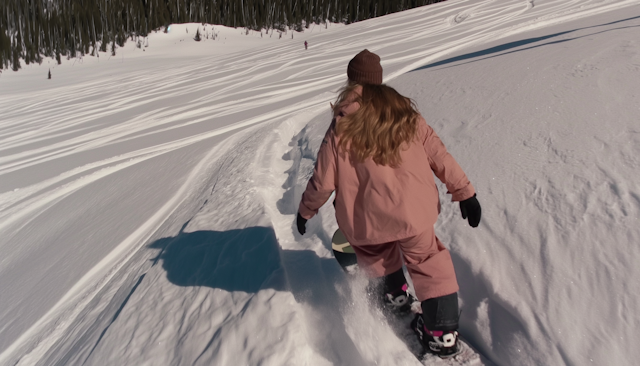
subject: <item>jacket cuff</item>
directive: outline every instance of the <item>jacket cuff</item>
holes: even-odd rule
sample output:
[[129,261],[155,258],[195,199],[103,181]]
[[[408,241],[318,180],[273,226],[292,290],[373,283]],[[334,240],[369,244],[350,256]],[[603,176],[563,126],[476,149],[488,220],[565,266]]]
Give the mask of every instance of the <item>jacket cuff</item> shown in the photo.
[[464,188],[456,191],[452,193],[452,201],[454,202],[458,202],[463,201],[472,197],[476,194],[475,190],[471,183],[470,183]]
[[301,202],[299,206],[299,210],[298,211],[300,215],[304,218],[308,220],[310,219],[317,214],[317,210],[314,210],[316,211],[310,209]]

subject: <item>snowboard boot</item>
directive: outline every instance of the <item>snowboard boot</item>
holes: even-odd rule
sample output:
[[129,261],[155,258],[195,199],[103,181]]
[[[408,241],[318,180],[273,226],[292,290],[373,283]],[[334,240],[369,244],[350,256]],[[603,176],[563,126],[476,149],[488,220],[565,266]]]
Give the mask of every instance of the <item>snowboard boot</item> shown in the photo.
[[368,288],[368,292],[379,305],[383,312],[397,315],[401,315],[407,313],[411,309],[411,305],[418,300],[408,292],[408,285],[401,267],[399,270],[381,278],[372,279],[369,284]]
[[405,283],[402,287],[394,291],[386,292],[383,300],[384,308],[395,314],[403,314],[408,312],[411,308],[413,302],[418,301],[407,291],[409,286]]
[[424,300],[421,304],[422,314],[418,314],[411,323],[411,327],[420,341],[426,351],[428,351],[442,358],[447,358],[452,357],[461,352],[458,340],[458,322],[459,318],[457,293]]
[[445,331],[439,330],[430,330],[426,328],[421,314],[417,314],[411,324],[411,327],[415,333],[424,349],[441,358],[450,358],[455,356],[462,351],[458,342],[458,332],[454,330]]

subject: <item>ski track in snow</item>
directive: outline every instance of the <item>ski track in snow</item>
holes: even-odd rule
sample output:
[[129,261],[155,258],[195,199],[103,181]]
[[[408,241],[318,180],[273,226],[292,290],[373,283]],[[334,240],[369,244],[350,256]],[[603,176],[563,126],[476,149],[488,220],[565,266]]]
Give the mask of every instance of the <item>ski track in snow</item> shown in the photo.
[[[70,270],[68,284],[42,304],[21,303],[8,289],[4,298],[27,308],[30,316],[0,338],[0,363],[14,364],[98,364],[118,347],[119,336],[104,337],[107,332],[142,343],[128,347],[151,351],[159,339],[187,348],[190,341],[200,349],[191,352],[198,357],[188,360],[173,354],[175,363],[225,364],[235,356],[223,350],[239,348],[229,344],[236,337],[250,339],[254,334],[239,334],[238,323],[253,324],[258,336],[273,342],[249,343],[245,363],[288,364],[339,364],[347,359],[353,364],[375,362],[386,364],[407,356],[392,336],[382,349],[372,350],[365,334],[354,337],[358,324],[348,322],[344,332],[331,325],[343,324],[342,315],[327,319],[320,315],[331,313],[331,297],[347,290],[326,246],[332,232],[330,208],[310,230],[314,238],[294,237],[291,222],[299,196],[309,174],[317,141],[305,141],[305,125],[328,125],[326,104],[345,79],[344,70],[349,59],[363,47],[381,55],[387,81],[455,52],[521,33],[633,5],[639,1],[482,1],[449,1],[348,26],[309,37],[311,48],[303,54],[298,43],[284,42],[209,59],[203,58],[155,65],[142,72],[125,72],[112,78],[102,76],[65,87],[41,88],[15,93],[0,84],[0,226],[1,271],[26,257],[14,241],[18,233],[39,218],[54,216],[57,205],[83,190],[96,186],[94,194],[101,194],[99,183],[130,168],[193,148],[201,159],[187,162],[188,177],[179,179],[170,199],[160,195],[160,209],[144,212],[132,231],[118,242],[93,237],[96,242],[110,242],[109,255],[94,259],[89,271]],[[272,291],[242,294],[243,287],[214,299],[205,290],[172,289],[158,260],[149,265],[149,252],[138,249],[171,236],[177,240],[204,228],[216,232],[253,228],[272,235],[279,252],[281,267],[269,272],[273,285],[251,284]],[[320,333],[280,334],[277,341],[266,331],[258,331],[262,314],[256,303],[291,303],[290,318],[301,330],[311,326]],[[140,292],[156,297],[157,313],[181,312],[180,298],[187,295],[199,309],[186,309],[182,317],[170,319],[159,329],[138,330],[150,333],[141,338],[134,337],[136,324],[146,323],[142,309],[150,304]],[[326,276],[325,284],[310,290],[303,288],[305,271],[296,265],[302,258]],[[216,306],[235,309],[206,325],[196,324],[196,314]],[[224,143],[215,151],[201,142],[236,133],[236,144]],[[219,207],[232,201],[235,194],[257,203],[225,211]],[[545,199],[542,182],[531,182],[534,203]],[[149,292],[149,285],[171,292],[171,302]],[[116,356],[135,364],[138,356],[126,350]],[[493,299],[484,302],[484,308],[512,305]],[[203,345],[194,334],[209,334],[210,342]],[[100,226],[101,215],[95,213],[91,225]],[[287,348],[279,353],[267,349],[285,344]],[[315,347],[302,342],[307,337],[315,338]],[[375,319],[376,314],[364,314],[362,321]],[[64,245],[64,239],[54,239],[50,245]],[[157,362],[168,362],[160,352]],[[322,128],[316,127],[315,136],[320,136]],[[33,276],[46,276],[44,269]],[[3,320],[16,315],[3,313]],[[518,317],[518,309],[507,310]],[[589,198],[576,197],[577,203]],[[327,285],[337,281],[336,289]]]

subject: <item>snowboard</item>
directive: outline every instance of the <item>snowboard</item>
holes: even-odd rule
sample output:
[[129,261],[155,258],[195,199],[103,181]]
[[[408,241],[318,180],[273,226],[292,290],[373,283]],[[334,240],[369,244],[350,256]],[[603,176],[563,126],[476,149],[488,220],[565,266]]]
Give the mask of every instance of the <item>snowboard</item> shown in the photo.
[[354,250],[349,243],[340,229],[337,229],[332,238],[332,249],[335,257],[338,262],[344,271],[348,273],[354,273],[357,269],[357,258]]
[[[408,348],[422,364],[432,366],[478,366],[485,364],[480,354],[459,336],[459,343],[462,351],[454,357],[443,359],[426,351],[409,325],[415,316],[414,312],[410,311],[404,314],[400,315],[388,315],[389,324],[396,335],[406,344]],[[337,229],[332,238],[332,250],[337,261],[344,271],[350,274],[355,274],[357,271],[357,258],[354,250],[340,229]]]

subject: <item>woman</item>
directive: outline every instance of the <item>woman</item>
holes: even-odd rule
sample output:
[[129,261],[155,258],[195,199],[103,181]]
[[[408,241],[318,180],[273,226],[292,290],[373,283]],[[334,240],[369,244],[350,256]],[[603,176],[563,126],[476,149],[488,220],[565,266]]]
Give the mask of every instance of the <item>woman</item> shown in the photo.
[[457,281],[449,252],[435,235],[434,227],[439,211],[440,203],[433,173],[445,184],[454,201],[459,201],[463,218],[468,218],[471,226],[475,227],[479,224],[481,212],[473,187],[458,164],[448,152],[432,128],[428,126],[411,101],[390,87],[368,83],[358,84],[352,81],[340,93],[334,107],[334,119],[321,145],[313,174],[302,197],[297,220],[299,231],[304,234],[306,220],[310,219],[335,191],[335,206],[338,225],[356,253],[359,267],[367,273],[370,278],[382,278],[382,296],[387,305],[403,311],[408,308],[407,286],[402,270],[404,262],[413,281],[417,299],[421,302],[422,316],[418,315],[412,325],[425,348],[442,357],[452,356],[459,352],[457,338],[458,318]]

